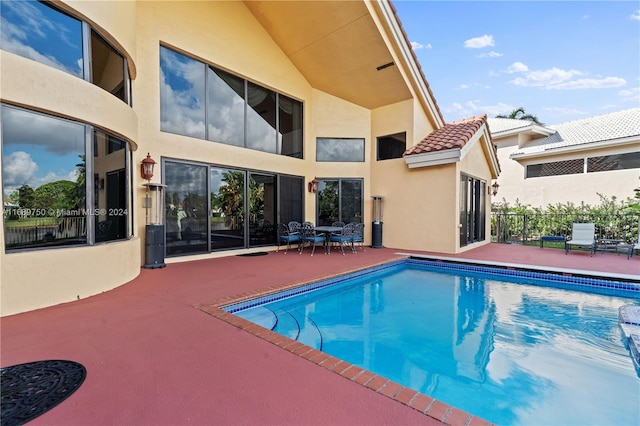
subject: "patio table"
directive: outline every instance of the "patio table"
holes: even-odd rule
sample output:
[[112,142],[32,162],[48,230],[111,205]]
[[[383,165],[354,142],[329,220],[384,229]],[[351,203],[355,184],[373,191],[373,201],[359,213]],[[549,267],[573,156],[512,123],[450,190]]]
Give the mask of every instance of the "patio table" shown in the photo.
[[313,228],[317,232],[323,233],[325,237],[325,242],[324,244],[325,248],[325,252],[330,254],[330,237],[332,233],[340,232],[343,228],[344,227],[332,226],[317,226]]

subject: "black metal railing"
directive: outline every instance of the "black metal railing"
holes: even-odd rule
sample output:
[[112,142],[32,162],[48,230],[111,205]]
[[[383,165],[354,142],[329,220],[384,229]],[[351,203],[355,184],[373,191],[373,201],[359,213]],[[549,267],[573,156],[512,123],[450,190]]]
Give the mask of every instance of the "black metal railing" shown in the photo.
[[491,219],[491,231],[492,241],[501,243],[524,244],[534,244],[540,241],[541,237],[546,235],[570,237],[573,223],[595,223],[596,239],[618,239],[629,243],[638,240],[638,229],[640,216],[636,214],[537,214],[515,213],[503,213],[493,212]]

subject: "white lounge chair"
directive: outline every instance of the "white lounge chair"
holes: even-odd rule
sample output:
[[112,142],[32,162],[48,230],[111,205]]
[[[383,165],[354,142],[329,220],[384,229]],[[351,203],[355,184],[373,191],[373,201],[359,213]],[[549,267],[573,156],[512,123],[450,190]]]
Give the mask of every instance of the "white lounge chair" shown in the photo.
[[570,239],[565,242],[565,254],[567,254],[572,247],[589,247],[591,257],[595,252],[596,245],[595,234],[595,223],[572,223],[572,234]]

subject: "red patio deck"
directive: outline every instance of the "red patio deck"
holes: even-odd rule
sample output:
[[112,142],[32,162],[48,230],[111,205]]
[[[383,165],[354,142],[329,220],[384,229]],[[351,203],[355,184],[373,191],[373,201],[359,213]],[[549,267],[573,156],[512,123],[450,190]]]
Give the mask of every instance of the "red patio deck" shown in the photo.
[[[60,405],[34,420],[31,424],[100,425],[132,424],[141,425],[226,424],[438,424],[437,418],[449,424],[481,424],[481,420],[423,396],[412,398],[412,408],[407,405],[407,393],[393,387],[374,389],[375,385],[362,386],[363,373],[355,381],[343,368],[339,374],[312,361],[277,346],[206,314],[196,308],[234,295],[253,293],[339,274],[403,257],[398,249],[367,249],[365,253],[320,255],[274,252],[258,257],[230,257],[170,264],[165,269],[143,270],[138,278],[114,290],[74,302],[1,318],[1,366],[6,366],[46,359],[68,359],[84,364],[88,376],[78,391]],[[439,255],[448,258],[533,265],[608,275],[621,274],[640,278],[640,256],[629,259],[624,255],[572,252],[567,255],[556,249],[490,244],[459,255]],[[393,390],[396,399],[388,397]]]

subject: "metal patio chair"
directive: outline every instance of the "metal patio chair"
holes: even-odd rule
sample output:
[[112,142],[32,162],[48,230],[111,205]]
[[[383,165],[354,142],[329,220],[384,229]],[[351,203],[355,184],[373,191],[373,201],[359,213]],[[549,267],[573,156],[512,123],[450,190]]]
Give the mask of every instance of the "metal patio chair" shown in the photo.
[[311,248],[311,257],[314,254],[317,243],[322,243],[324,247],[326,241],[324,234],[316,232],[315,227],[311,222],[304,222],[301,227],[301,231],[302,239],[299,251],[301,255],[307,242]]
[[278,242],[276,252],[278,252],[281,244],[286,244],[285,255],[291,247],[292,243],[298,243],[298,247],[302,241],[302,237],[300,233],[292,233],[287,225],[280,223],[278,225]]

